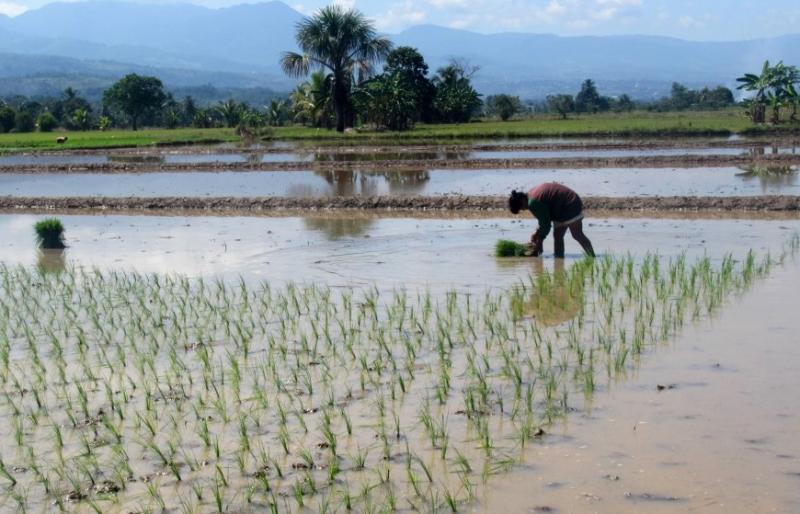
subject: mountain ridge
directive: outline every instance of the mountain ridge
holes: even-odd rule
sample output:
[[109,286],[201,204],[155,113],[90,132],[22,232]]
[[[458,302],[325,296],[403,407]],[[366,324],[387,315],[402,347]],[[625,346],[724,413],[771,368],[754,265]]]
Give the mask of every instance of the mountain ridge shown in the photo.
[[[651,98],[666,93],[674,80],[692,86],[735,85],[735,78],[745,72],[758,70],[765,59],[800,64],[800,34],[736,41],[703,42],[663,36],[631,35],[609,36],[564,36],[548,33],[504,32],[486,34],[428,24],[411,27],[397,34],[387,34],[395,44],[418,47],[433,72],[453,58],[465,58],[481,68],[474,78],[477,89],[485,94],[505,92],[536,99],[556,92],[573,91],[584,78],[593,78],[607,94],[629,93],[639,98]],[[129,64],[131,69],[142,66],[158,69],[193,71],[205,74],[260,76],[269,82],[263,86],[286,91],[296,82],[283,75],[278,62],[283,51],[295,49],[295,26],[305,16],[282,2],[275,1],[210,8],[186,3],[145,4],[91,0],[87,2],[56,2],[14,17],[0,16],[0,51],[8,54],[58,56],[89,61],[108,60]]]

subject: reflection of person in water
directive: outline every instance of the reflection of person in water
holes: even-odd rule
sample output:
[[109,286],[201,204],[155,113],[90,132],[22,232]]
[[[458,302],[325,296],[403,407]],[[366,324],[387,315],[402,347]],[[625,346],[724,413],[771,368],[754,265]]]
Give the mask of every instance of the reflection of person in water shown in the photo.
[[538,228],[531,239],[534,249],[534,256],[542,253],[544,240],[553,226],[554,247],[555,257],[564,258],[564,236],[568,228],[572,236],[582,247],[588,256],[595,257],[594,251],[591,243],[582,231],[582,221],[584,217],[582,202],[577,193],[565,186],[554,182],[539,185],[527,193],[520,192],[513,190],[509,198],[509,208],[512,213],[516,214],[525,209],[529,210],[538,221]]
[[[573,319],[579,314],[583,304],[583,284],[579,282],[570,284],[569,274],[565,269],[563,260],[557,258],[550,280],[550,286],[546,295],[542,295],[534,292],[526,303],[526,312],[535,318],[538,323],[550,327],[560,325]],[[540,277],[545,275],[544,265],[542,259],[532,259],[535,276]]]

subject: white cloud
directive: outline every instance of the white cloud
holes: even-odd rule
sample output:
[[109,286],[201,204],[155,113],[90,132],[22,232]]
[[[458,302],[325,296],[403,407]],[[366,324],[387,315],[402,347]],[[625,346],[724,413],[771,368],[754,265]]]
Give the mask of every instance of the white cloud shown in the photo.
[[700,21],[688,15],[684,15],[678,19],[678,23],[681,27],[686,28],[698,28],[703,26],[704,24]]
[[0,1],[0,13],[9,16],[16,16],[21,14],[28,10],[26,6],[10,2],[6,2]]
[[384,13],[377,16],[375,21],[378,27],[383,30],[388,30],[401,29],[411,25],[415,25],[423,23],[427,21],[428,15],[424,7],[419,6],[414,0],[405,0],[404,2],[394,4]]
[[356,1],[354,0],[334,0],[332,3],[340,6],[346,9],[352,9],[355,7]]

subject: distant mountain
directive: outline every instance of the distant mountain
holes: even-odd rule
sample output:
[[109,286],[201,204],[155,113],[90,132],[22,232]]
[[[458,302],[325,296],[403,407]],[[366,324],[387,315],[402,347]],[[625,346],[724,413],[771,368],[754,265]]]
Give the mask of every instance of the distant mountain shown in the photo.
[[[18,55],[60,56],[87,61],[95,77],[106,77],[145,67],[155,74],[186,85],[187,80],[204,80],[198,83],[227,84],[232,80],[264,80],[263,86],[286,91],[295,81],[282,75],[278,62],[282,51],[295,48],[295,26],[304,16],[281,2],[245,4],[215,10],[190,4],[147,4],[91,1],[50,4],[12,18],[0,15],[0,52]],[[546,34],[505,33],[488,35],[428,25],[414,27],[391,37],[396,44],[418,47],[434,71],[453,57],[464,57],[482,69],[473,79],[481,93],[510,92],[528,98],[541,98],[552,92],[576,91],[582,79],[594,78],[604,94],[627,93],[642,99],[666,94],[673,80],[695,86],[724,84],[731,86],[741,73],[758,69],[765,58],[800,64],[800,35],[736,42],[697,42],[654,36],[566,37]],[[0,65],[8,76],[26,77],[30,66],[23,66],[18,56],[12,67],[10,57],[0,56]],[[76,71],[86,68],[74,60],[71,65]]]
[[[171,4],[164,5],[90,1],[82,2],[48,4],[39,9],[28,11],[10,20],[5,28],[24,35],[44,38],[48,41],[82,41],[126,51],[125,57],[117,60],[129,60],[137,50],[141,54],[161,52],[174,64],[176,59],[183,59],[184,67],[201,66],[209,70],[213,66],[230,71],[252,70],[254,65],[262,71],[278,71],[278,59],[281,51],[294,47],[295,25],[303,16],[282,2],[246,4],[220,9],[211,9],[189,4]],[[53,53],[51,48],[41,52],[27,52],[0,41],[0,49],[22,53]],[[74,57],[83,57],[82,51],[73,47]],[[96,55],[97,49],[93,47],[87,50]]]
[[[225,91],[249,89],[265,98],[274,96],[276,92],[264,86],[276,82],[273,76],[260,73],[239,73],[172,68],[162,68],[105,60],[92,61],[60,56],[31,55],[0,53],[0,97],[20,94],[27,96],[45,96],[57,94],[68,86],[75,88],[92,100],[99,100],[104,90],[120,77],[128,73],[135,73],[158,76],[171,91],[182,92],[197,88],[203,96],[225,98]],[[238,92],[233,97],[242,98],[242,94]],[[278,91],[286,91],[284,86]]]

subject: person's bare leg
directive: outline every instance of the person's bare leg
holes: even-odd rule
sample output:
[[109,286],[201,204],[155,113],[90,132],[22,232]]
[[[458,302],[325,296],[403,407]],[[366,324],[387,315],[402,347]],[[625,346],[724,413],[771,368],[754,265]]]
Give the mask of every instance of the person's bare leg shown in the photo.
[[556,258],[564,258],[565,252],[565,248],[564,237],[567,230],[567,226],[562,226],[553,228],[554,246],[554,252]]
[[569,226],[570,232],[572,236],[582,247],[587,255],[594,258],[595,254],[590,240],[588,238],[583,232],[582,227],[582,220],[578,220]]

